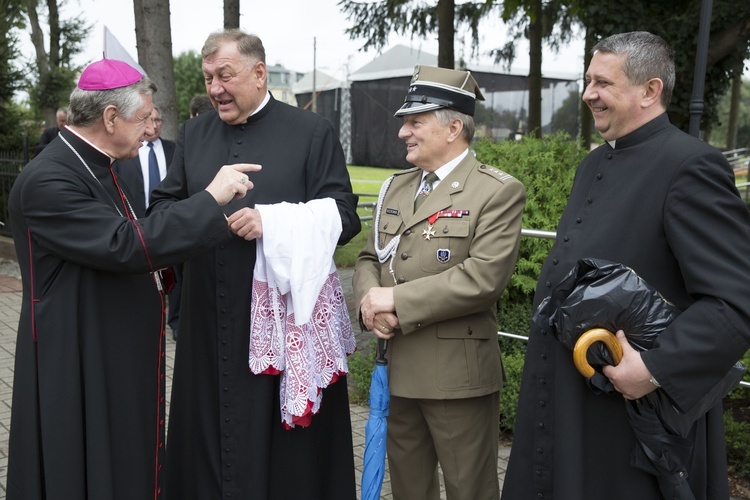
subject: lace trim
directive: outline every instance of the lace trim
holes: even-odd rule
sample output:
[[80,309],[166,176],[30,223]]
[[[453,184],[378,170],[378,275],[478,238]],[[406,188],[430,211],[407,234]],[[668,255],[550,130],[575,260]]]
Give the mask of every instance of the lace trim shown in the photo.
[[356,344],[341,283],[337,273],[333,272],[328,277],[317,299],[310,321],[302,325],[295,325],[294,313],[287,315],[287,297],[267,283],[254,279],[251,309],[251,326],[249,356],[249,368],[253,374],[280,374],[280,397],[282,421],[288,429],[298,425],[305,427],[310,424],[312,416],[319,411],[322,401],[322,389],[335,382],[339,376],[348,373],[347,356],[355,351]]

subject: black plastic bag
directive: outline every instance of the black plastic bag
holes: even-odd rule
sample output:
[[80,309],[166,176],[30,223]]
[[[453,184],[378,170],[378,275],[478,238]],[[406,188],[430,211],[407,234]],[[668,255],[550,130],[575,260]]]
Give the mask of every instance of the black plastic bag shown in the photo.
[[[599,259],[586,258],[580,260],[562,281],[553,287],[550,296],[539,305],[532,319],[534,325],[551,333],[572,352],[579,337],[591,328],[604,328],[613,333],[623,330],[629,342],[635,349],[643,351],[651,348],[660,333],[681,313],[631,269],[619,264]],[[657,477],[662,495],[668,499],[693,500],[694,496],[689,488],[686,464],[692,449],[692,444],[686,437],[695,422],[739,384],[746,370],[742,363],[736,363],[719,382],[693,407],[685,410],[678,408],[663,389],[658,389],[634,401],[625,400],[627,416],[638,442],[632,452],[631,464]],[[610,382],[600,371],[603,364],[613,365],[612,355],[600,341],[589,348],[586,359],[597,371],[589,380],[589,386],[596,392],[615,392]]]
[[[659,334],[679,315],[680,311],[643,280],[631,269],[619,264],[599,259],[587,258],[580,260],[562,281],[553,287],[551,296],[546,298],[538,307],[531,321],[540,328],[553,333],[560,342],[572,351],[578,338],[590,328],[602,328],[615,332],[621,329],[626,333],[629,342],[637,350],[643,351],[651,348]],[[612,356],[603,344],[597,343],[590,348],[587,359],[596,370],[605,365],[613,365]]]

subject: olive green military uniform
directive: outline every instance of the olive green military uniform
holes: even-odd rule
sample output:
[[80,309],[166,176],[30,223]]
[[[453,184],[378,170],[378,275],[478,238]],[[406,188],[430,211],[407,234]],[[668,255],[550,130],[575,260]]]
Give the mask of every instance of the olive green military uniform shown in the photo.
[[[473,500],[499,498],[497,479],[492,486],[487,480],[497,465],[498,423],[498,396],[504,379],[497,337],[496,304],[513,273],[519,247],[522,213],[525,202],[525,190],[520,182],[498,169],[480,163],[470,153],[437,186],[414,214],[414,200],[423,171],[415,168],[395,174],[380,201],[377,223],[357,261],[353,284],[357,304],[371,287],[395,286],[394,297],[400,328],[388,343],[389,379],[392,398],[387,445],[394,493],[398,491],[411,500],[433,498],[434,490],[424,496],[425,484],[434,489],[438,482],[433,480],[435,458],[439,457],[450,499],[452,488],[463,497]],[[392,258],[380,264],[375,238],[379,238],[378,247],[383,249],[395,238],[400,238]],[[393,462],[411,465],[394,470]]]

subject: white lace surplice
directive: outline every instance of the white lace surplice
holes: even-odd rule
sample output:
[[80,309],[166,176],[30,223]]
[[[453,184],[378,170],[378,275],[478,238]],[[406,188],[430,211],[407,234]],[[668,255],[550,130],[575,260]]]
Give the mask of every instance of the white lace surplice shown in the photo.
[[256,260],[253,282],[249,360],[249,369],[256,374],[280,374],[280,398],[282,421],[288,427],[309,425],[312,417],[319,410],[322,400],[322,390],[348,371],[346,356],[355,351],[356,345],[343,292],[333,259],[333,253],[342,229],[339,215],[334,199],[327,198],[298,204],[283,203],[270,205],[257,205],[263,221],[263,236],[257,240]]

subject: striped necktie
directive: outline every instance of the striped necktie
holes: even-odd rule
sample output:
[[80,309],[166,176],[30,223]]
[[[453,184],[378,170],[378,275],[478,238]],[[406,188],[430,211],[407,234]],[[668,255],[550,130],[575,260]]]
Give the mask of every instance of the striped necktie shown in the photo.
[[420,191],[416,197],[414,203],[414,212],[416,212],[423,202],[424,202],[431,192],[433,183],[438,180],[438,176],[433,172],[429,172],[425,177],[423,181],[422,187]]

